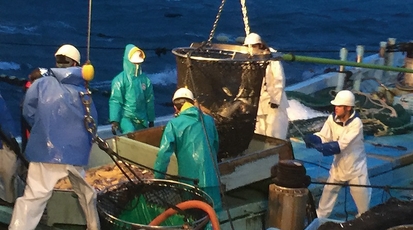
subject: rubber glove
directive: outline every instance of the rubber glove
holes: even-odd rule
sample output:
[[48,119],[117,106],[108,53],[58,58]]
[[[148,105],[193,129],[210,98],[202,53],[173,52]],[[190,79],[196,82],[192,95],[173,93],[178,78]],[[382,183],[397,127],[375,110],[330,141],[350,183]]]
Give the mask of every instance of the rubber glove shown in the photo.
[[322,144],[317,144],[313,147],[323,154],[323,156],[331,156],[335,154],[339,154],[341,151],[339,145],[337,141],[332,141],[334,142],[320,143]]
[[307,148],[314,148],[316,144],[321,144],[321,142],[322,142],[320,137],[316,135],[312,134],[308,134],[304,136],[303,139],[305,143]]
[[117,131],[119,128],[119,123],[115,121],[114,121],[112,122],[111,123],[112,134],[114,135],[117,135]]

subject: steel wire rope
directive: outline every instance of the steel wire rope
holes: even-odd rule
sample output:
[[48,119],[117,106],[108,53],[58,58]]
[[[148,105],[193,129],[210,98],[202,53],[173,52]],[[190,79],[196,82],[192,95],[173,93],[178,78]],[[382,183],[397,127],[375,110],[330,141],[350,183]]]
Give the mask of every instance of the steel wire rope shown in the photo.
[[[285,53],[336,53],[340,51],[332,49],[325,50],[319,49],[298,49],[280,48],[282,49],[277,49],[278,52]],[[0,46],[9,45],[23,46],[46,47],[55,47],[59,45],[57,44],[48,44],[32,43],[12,42],[1,42]],[[162,51],[171,51],[175,48],[159,47],[142,47],[142,50]],[[98,46],[93,46],[95,47],[90,47],[91,49],[108,50],[124,50],[124,47],[118,47]],[[365,50],[364,53],[377,53],[377,50]],[[354,50],[349,49],[348,51],[349,53],[354,52],[356,52],[355,48]],[[87,48],[87,46],[81,46],[80,44],[79,48]],[[214,32],[213,34],[211,30],[212,36],[213,36]],[[215,28],[213,28],[214,30],[215,32]]]
[[[221,196],[222,194],[222,199],[224,204],[226,203],[226,199],[225,192],[222,187],[222,182],[220,176],[219,168],[218,166],[218,162],[214,160],[214,156],[212,154],[212,149],[210,140],[206,131],[205,123],[203,119],[203,110],[202,112],[199,102],[197,105],[199,112],[198,114],[201,121],[202,126],[204,134],[207,140],[209,153],[210,157],[214,163],[215,175],[217,177],[219,184],[219,188]],[[191,69],[192,67],[191,56],[193,51],[187,53],[186,58],[187,62],[187,66],[186,79],[187,79],[189,75],[189,80],[192,86],[195,95],[197,95],[195,84],[192,73]],[[228,207],[225,207],[229,220],[230,225],[232,230],[234,230],[234,228],[231,215],[229,211]],[[225,0],[222,1],[225,2]]]
[[[337,185],[343,187],[345,187],[344,209],[344,211],[346,215],[346,220],[347,222],[348,218],[349,215],[347,211],[347,196],[349,187],[360,187],[373,188],[382,189],[383,191],[382,198],[382,202],[384,199],[384,194],[387,193],[390,197],[390,198],[394,198],[391,194],[390,190],[409,190],[413,191],[413,187],[408,187],[392,186],[386,185],[382,186],[376,185],[366,185],[350,184],[346,182],[344,183],[321,182],[312,181],[311,182],[312,184],[316,184],[333,185]],[[402,199],[397,199],[400,200]]]
[[247,12],[246,1],[244,0],[240,0],[242,13],[243,15],[244,28],[245,30],[246,36],[250,34],[250,30],[248,17]]
[[345,187],[361,187],[374,188],[390,190],[392,189],[395,190],[412,190],[413,192],[413,187],[394,186],[382,185],[370,185],[352,184],[341,183],[325,182],[311,181],[312,184],[316,184],[333,185],[337,185]]
[[85,60],[89,61],[90,59],[90,45],[91,29],[91,22],[92,6],[92,0],[89,0],[88,18],[88,26],[87,43],[87,59]]
[[222,0],[217,14],[211,30],[207,41],[208,44],[211,44],[212,39],[215,33],[216,28],[224,7],[225,3],[226,0]]
[[[105,151],[120,170],[131,183],[136,187],[137,185],[129,176],[125,171],[120,165],[118,161],[120,160],[121,162],[133,175],[142,185],[147,186],[143,181],[131,168],[129,164],[125,162],[125,158],[121,158],[118,154],[109,147],[108,143],[99,137],[97,133],[97,130],[95,121],[91,115],[90,110],[90,106],[92,102],[92,95],[88,88],[88,81],[86,81],[86,93],[82,92],[80,94],[82,101],[86,111],[84,122],[86,130],[92,134],[93,142],[97,143],[99,148]],[[88,24],[87,47],[87,63],[90,63],[89,57],[90,51],[90,42],[91,20],[91,16],[92,0],[89,0],[88,19]],[[181,209],[176,205],[174,205],[169,202],[155,193],[154,196],[165,204],[170,208],[174,210],[183,215],[186,220],[188,219],[185,211]],[[86,100],[85,96],[89,96]],[[136,207],[138,204],[136,202]]]
[[[109,147],[108,143],[97,135],[96,129],[96,125],[91,125],[95,128],[90,128],[86,124],[86,114],[85,119],[85,125],[88,131],[92,134],[94,143],[97,143],[98,147],[106,153],[107,153],[112,160],[117,166],[120,170],[125,176],[131,184],[137,188],[138,184],[134,182],[120,165],[118,161],[120,161],[135,178],[141,183],[142,187],[149,186],[144,183],[142,179],[132,170],[129,164],[124,161],[128,161],[137,164],[137,163],[131,160],[121,156]],[[169,208],[171,208],[175,210],[182,215],[187,219],[187,212],[172,204],[165,199],[160,196],[156,193],[152,193],[155,197]],[[86,102],[82,98],[82,101],[86,107]],[[93,117],[92,122],[94,123]],[[135,204],[138,205],[138,203]],[[148,168],[150,167],[145,167]]]

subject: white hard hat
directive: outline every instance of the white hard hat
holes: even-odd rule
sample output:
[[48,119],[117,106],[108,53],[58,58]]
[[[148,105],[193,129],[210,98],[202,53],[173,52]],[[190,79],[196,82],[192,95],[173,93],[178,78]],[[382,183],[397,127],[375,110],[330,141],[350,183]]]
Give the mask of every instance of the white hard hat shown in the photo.
[[255,33],[251,33],[249,34],[248,34],[244,41],[244,45],[251,45],[258,44],[262,44],[262,41],[260,35],[259,35]]
[[331,105],[332,104],[336,106],[354,106],[355,104],[355,97],[353,93],[351,91],[347,90],[342,90],[337,93],[334,100],[331,101]]
[[142,50],[137,47],[133,47],[129,52],[128,57],[130,62],[134,63],[135,64],[139,64],[143,62],[145,58],[145,54]]
[[80,64],[80,53],[77,48],[76,49],[73,45],[67,44],[65,44],[60,47],[55,54],[55,58],[58,55],[62,55],[67,57],[75,61],[79,64]]
[[174,99],[184,98],[189,99],[193,101],[194,101],[194,97],[192,92],[189,89],[185,88],[179,88],[174,94],[172,101],[176,100]]

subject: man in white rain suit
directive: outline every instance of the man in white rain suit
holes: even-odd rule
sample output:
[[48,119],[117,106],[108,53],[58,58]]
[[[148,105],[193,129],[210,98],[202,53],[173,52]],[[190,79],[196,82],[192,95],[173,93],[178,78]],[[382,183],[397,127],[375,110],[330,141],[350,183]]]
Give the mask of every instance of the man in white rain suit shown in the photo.
[[[263,80],[261,89],[260,98],[257,115],[257,121],[255,129],[255,133],[272,137],[283,139],[287,138],[289,120],[288,118],[287,109],[289,106],[286,94],[284,90],[285,86],[285,76],[281,61],[269,61],[268,65],[266,69],[266,74]],[[269,52],[276,52],[276,50],[266,46],[259,35],[255,33],[251,33],[245,38],[244,45],[254,48],[265,50]]]
[[[324,156],[334,156],[333,162],[331,166],[330,173],[327,183],[338,183],[342,184],[347,182],[351,185],[370,185],[368,174],[367,162],[363,139],[363,124],[357,113],[353,110],[355,98],[352,92],[348,90],[339,91],[331,103],[335,106],[334,112],[327,119],[320,132],[313,134],[305,135],[304,140],[307,147],[316,149],[321,152]],[[334,207],[339,192],[342,187],[341,185],[337,185],[325,184],[317,212],[318,218],[327,218],[331,213]],[[359,216],[368,210],[371,197],[371,188],[363,187],[350,186],[350,192],[357,207]]]

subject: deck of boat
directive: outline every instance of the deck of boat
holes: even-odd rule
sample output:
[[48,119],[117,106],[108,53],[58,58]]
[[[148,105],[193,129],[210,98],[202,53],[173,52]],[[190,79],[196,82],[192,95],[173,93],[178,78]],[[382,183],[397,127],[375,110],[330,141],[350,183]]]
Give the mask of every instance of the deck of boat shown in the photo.
[[[370,182],[372,186],[377,186],[410,187],[412,190],[391,190],[389,194],[383,188],[373,188],[370,206],[372,207],[382,203],[392,196],[400,199],[407,200],[413,199],[413,177],[411,175],[411,171],[413,167],[413,135],[409,133],[401,135],[377,137],[367,136],[365,140],[365,147],[367,155],[367,163],[369,171]],[[328,176],[328,170],[332,161],[333,157],[323,157],[321,153],[314,149],[307,149],[304,143],[300,142],[292,142],[295,158],[303,161],[307,171],[307,175],[311,177],[312,181],[325,182]],[[342,189],[340,192],[336,205],[330,218],[343,221],[353,219],[357,211],[348,189]],[[324,185],[316,184],[311,184],[309,188],[313,195],[317,206]],[[375,143],[392,146],[403,146],[407,150],[400,150],[389,147],[381,147],[375,146],[370,143]],[[345,199],[346,193],[347,190],[347,199]]]

